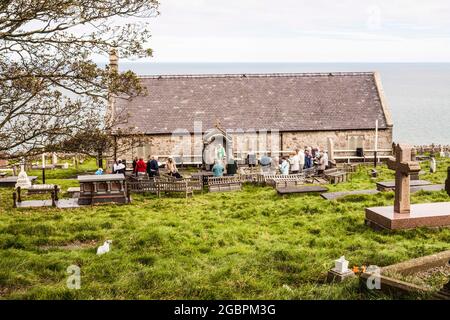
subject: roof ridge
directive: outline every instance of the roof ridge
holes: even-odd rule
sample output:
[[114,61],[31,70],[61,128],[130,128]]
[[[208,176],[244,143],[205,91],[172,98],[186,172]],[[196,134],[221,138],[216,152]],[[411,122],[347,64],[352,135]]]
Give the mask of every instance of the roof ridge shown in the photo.
[[368,72],[325,72],[303,73],[252,73],[214,74],[177,74],[155,75],[145,75],[139,76],[139,78],[146,79],[171,79],[194,78],[247,78],[245,77],[253,78],[276,77],[317,77],[340,76],[364,76],[373,75],[376,73],[372,71]]

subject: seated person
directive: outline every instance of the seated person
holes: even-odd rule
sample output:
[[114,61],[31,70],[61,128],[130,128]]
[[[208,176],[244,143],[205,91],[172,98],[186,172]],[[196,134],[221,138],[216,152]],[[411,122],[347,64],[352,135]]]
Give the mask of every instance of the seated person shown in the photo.
[[95,175],[102,175],[103,173],[103,169],[102,168],[98,168],[96,172],[95,171]]
[[117,162],[115,173],[118,174],[125,174],[125,166],[121,160],[118,160],[118,164]]
[[235,175],[237,173],[238,167],[237,161],[232,158],[230,158],[226,167],[227,175]]
[[271,168],[272,162],[272,158],[266,155],[263,155],[260,160],[261,170],[262,173],[269,173]]
[[280,165],[280,171],[282,175],[289,175],[289,167],[290,167],[289,163],[286,158],[287,157],[283,157]]
[[222,161],[216,160],[215,159],[215,163],[212,169],[213,175],[215,177],[222,177],[224,172],[224,168],[221,162]]
[[179,173],[175,162],[172,157],[169,157],[166,162],[166,167],[167,173],[171,176],[173,176],[178,179],[181,179],[182,177]]

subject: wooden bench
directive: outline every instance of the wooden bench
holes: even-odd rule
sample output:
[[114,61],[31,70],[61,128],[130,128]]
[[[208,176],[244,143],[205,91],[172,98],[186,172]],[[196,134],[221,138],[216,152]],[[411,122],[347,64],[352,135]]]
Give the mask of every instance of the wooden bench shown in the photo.
[[56,193],[60,192],[60,187],[56,185],[50,184],[37,184],[39,185],[34,185],[30,186],[27,190],[27,195],[31,195],[42,194],[50,193],[54,191],[56,191]]
[[324,170],[324,176],[330,183],[335,184],[347,181],[348,173],[344,171],[342,171],[337,168],[333,168],[333,169]]
[[[40,194],[50,193],[51,195],[51,203],[52,207],[56,207],[56,201],[58,201],[59,200],[58,195],[59,190],[60,192],[60,187],[56,185],[49,185],[45,184],[47,185],[36,185],[39,187],[35,188],[37,187],[33,184],[28,190],[27,195]],[[13,193],[13,207],[17,209],[17,203],[21,203],[22,201],[22,195],[21,193],[22,189],[21,187],[17,187]]]
[[208,177],[208,188],[209,192],[217,192],[230,191],[241,190],[242,188],[242,182],[239,176],[226,176],[222,177]]
[[142,194],[149,193],[157,193],[157,190],[155,184],[155,179],[151,179],[147,178],[145,179],[128,180],[126,183],[127,185],[127,190],[128,190],[132,193],[144,193]]
[[271,175],[265,175],[262,177],[264,180],[264,184],[272,186],[276,188],[279,184],[279,186],[286,185],[284,186],[291,185],[295,185],[304,184],[305,179],[305,175],[302,173],[298,174],[282,175],[281,174]]
[[174,181],[168,181],[156,180],[155,183],[156,191],[159,198],[163,192],[166,193],[184,193],[187,199],[188,195],[194,196],[193,195],[193,187],[186,180]]

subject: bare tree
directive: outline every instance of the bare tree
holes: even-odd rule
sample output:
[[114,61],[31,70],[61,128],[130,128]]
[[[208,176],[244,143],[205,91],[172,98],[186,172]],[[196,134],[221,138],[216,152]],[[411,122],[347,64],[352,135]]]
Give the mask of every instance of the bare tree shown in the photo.
[[102,67],[94,62],[94,58],[107,55],[113,47],[122,58],[151,56],[151,50],[144,47],[150,36],[148,28],[148,19],[157,15],[158,2],[154,0],[1,0],[0,5],[0,154],[5,154],[11,158],[34,154],[45,150],[48,146],[61,144],[67,140],[75,141],[86,132],[97,133],[107,131],[113,123],[110,118],[105,121],[108,99],[113,95],[128,97],[144,93],[138,78],[133,72],[119,73],[115,68]]

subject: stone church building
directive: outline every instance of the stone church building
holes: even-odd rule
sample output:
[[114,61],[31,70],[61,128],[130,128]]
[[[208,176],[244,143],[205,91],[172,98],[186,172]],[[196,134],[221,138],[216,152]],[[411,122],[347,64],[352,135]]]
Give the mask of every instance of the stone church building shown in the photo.
[[344,73],[252,74],[192,75],[141,76],[142,85],[148,90],[146,94],[129,100],[116,97],[111,105],[113,113],[124,118],[116,127],[121,133],[116,133],[117,145],[126,145],[130,135],[138,134],[142,136],[140,144],[116,154],[116,158],[129,160],[136,156],[146,158],[150,155],[156,155],[161,159],[174,155],[179,163],[199,163],[207,145],[220,136],[228,154],[237,159],[245,159],[247,152],[255,152],[259,155],[266,152],[272,155],[287,154],[294,149],[310,146],[326,149],[332,144],[338,155],[356,156],[356,148],[363,148],[367,153],[374,150],[376,121],[378,125],[378,150],[391,150],[393,125],[378,73],[374,72],[350,72]]

